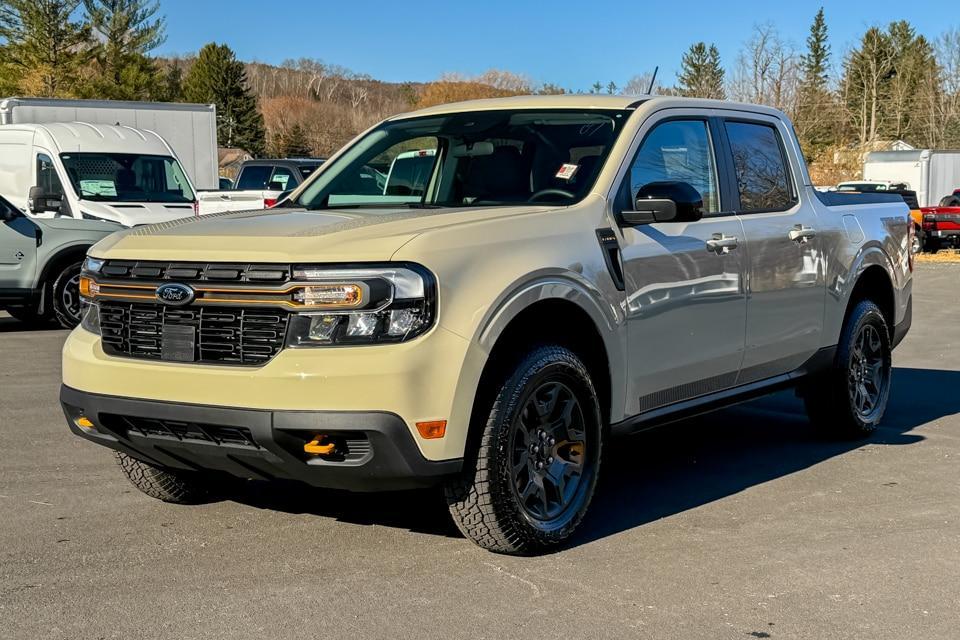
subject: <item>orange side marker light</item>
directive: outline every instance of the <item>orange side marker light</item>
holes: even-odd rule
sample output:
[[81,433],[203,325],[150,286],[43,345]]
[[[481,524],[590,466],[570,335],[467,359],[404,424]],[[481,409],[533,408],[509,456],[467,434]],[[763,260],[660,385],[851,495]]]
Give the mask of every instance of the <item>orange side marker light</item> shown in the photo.
[[438,420],[434,421],[417,422],[416,426],[421,437],[425,439],[438,439],[444,437],[447,424],[447,420]]
[[335,444],[331,442],[323,442],[327,438],[322,435],[318,435],[312,440],[304,445],[304,452],[316,455],[329,455],[335,451]]

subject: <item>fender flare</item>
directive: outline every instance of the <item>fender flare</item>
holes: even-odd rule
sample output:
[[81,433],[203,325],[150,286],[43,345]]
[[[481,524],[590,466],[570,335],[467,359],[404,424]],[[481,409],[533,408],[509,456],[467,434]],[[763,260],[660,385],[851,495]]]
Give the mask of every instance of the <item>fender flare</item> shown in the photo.
[[63,257],[72,253],[78,253],[82,250],[84,257],[89,249],[94,243],[86,241],[81,241],[68,244],[58,247],[56,251],[45,260],[37,281],[37,289],[44,287],[51,274],[51,270],[52,266],[57,264]]
[[602,291],[578,273],[558,270],[538,270],[515,282],[488,308],[473,337],[473,341],[487,354],[492,351],[497,341],[512,321],[522,312],[536,303],[548,300],[561,300],[575,304],[589,316],[602,340],[606,351],[610,381],[610,415],[613,422],[622,414],[626,389],[625,340],[625,317],[622,307],[609,302]]

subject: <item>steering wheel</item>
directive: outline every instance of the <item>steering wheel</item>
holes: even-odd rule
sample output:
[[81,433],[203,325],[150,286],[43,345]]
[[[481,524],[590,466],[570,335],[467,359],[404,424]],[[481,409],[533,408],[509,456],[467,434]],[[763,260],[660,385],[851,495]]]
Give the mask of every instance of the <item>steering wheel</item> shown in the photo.
[[575,194],[567,190],[556,188],[548,188],[537,191],[528,198],[528,202],[534,202],[546,196],[560,196],[571,199],[571,200],[576,198]]

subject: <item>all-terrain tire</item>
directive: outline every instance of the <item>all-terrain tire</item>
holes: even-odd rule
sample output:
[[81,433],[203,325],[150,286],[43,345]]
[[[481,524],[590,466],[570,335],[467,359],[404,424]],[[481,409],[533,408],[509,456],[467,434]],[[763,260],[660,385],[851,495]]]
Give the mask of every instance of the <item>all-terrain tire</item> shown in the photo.
[[[464,472],[445,486],[445,495],[453,520],[464,535],[485,549],[505,554],[530,554],[558,545],[570,537],[585,515],[595,490],[600,464],[603,428],[599,402],[588,370],[576,354],[560,345],[532,348],[515,367],[498,381],[493,401],[485,415],[480,414],[482,432],[475,458],[467,462]],[[541,487],[544,496],[526,495],[532,484]],[[575,469],[580,470],[573,485]],[[522,492],[517,483],[526,486]]]
[[133,485],[146,495],[168,503],[185,504],[199,504],[217,499],[222,493],[222,488],[214,478],[198,473],[161,468],[139,460],[120,452],[116,452],[116,459],[123,472]]
[[[873,301],[863,300],[854,307],[844,325],[832,368],[808,381],[802,390],[808,416],[818,430],[833,437],[852,439],[869,436],[877,427],[883,416],[889,397],[891,381],[891,346],[889,329],[883,314]],[[864,349],[863,339],[873,344],[873,348]],[[872,396],[872,400],[863,400],[864,394]]]

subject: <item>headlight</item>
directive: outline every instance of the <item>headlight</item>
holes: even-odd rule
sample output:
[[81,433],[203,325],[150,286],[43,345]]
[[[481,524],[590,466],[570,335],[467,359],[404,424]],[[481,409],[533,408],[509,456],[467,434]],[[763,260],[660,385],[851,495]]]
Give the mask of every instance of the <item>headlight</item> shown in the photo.
[[99,273],[100,270],[106,261],[94,258],[87,256],[82,266],[82,271],[93,273]]
[[432,326],[436,311],[436,283],[431,273],[419,265],[398,264],[379,267],[346,268],[336,267],[299,267],[294,269],[293,279],[298,282],[316,282],[316,285],[303,286],[294,295],[295,300],[306,307],[315,307],[317,310],[304,310],[290,316],[286,345],[293,347],[302,347],[403,342],[422,334]]

